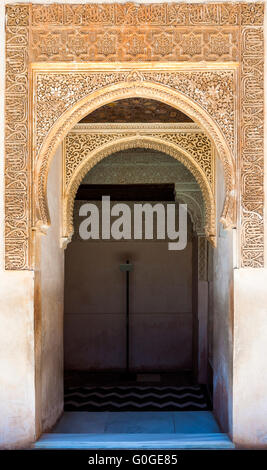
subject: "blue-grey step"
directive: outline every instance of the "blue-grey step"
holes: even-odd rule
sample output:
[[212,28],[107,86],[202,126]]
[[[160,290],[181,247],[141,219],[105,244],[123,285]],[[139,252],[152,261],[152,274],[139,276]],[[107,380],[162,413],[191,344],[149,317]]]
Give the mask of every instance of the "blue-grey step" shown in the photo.
[[88,434],[68,434],[50,433],[48,434],[43,434],[39,440],[31,446],[34,449],[234,449],[234,445],[226,434],[222,433],[181,434],[168,433],[160,434],[148,434],[142,433],[130,434],[126,433],[106,434],[96,434],[92,433]]

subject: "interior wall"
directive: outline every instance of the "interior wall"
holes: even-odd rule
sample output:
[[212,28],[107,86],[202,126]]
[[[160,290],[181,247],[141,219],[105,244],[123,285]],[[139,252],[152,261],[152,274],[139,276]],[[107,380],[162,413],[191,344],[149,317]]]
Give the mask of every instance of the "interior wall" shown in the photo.
[[[176,252],[168,251],[167,241],[157,241],[155,232],[153,240],[127,241],[82,241],[79,236],[79,224],[83,220],[79,215],[79,207],[84,201],[76,201],[74,208],[74,222],[75,234],[66,251],[65,288],[65,332],[64,343],[65,365],[66,369],[120,370],[125,368],[125,274],[120,272],[119,265],[126,262],[127,256],[134,265],[134,269],[130,276],[131,287],[130,298],[130,365],[133,370],[172,370],[192,368],[192,326],[193,322],[192,305],[192,249],[191,222],[189,226],[189,241],[186,250]],[[184,190],[191,191],[201,204],[202,200],[200,189],[191,173],[180,163],[171,157],[163,153],[141,148],[118,152],[104,159],[88,172],[82,184],[120,184],[169,183],[182,184]],[[98,206],[101,221],[101,201],[92,201]],[[133,201],[126,203],[133,209]]]
[[218,235],[217,242],[217,246],[212,253],[210,266],[213,272],[209,274],[209,289],[210,295],[209,306],[212,317],[212,350],[210,353],[210,360],[213,371],[213,400],[214,412],[222,428],[226,432],[232,429],[232,372],[233,322],[233,239],[232,230],[224,230],[219,221],[223,206],[224,198],[224,182],[222,162],[217,158],[216,171],[217,215],[218,224],[217,231]]
[[208,282],[205,280],[199,280],[197,288],[197,298],[198,302],[197,306],[198,310],[197,316],[198,314],[198,382],[202,384],[208,383],[208,294]]
[[192,369],[192,241],[190,232],[188,244],[185,250],[175,252],[169,251],[167,241],[146,240],[142,241],[84,241],[77,236],[78,226],[82,219],[78,217],[78,211],[81,201],[75,203],[75,227],[76,235],[67,248],[65,262],[65,323],[64,352],[66,369],[105,370],[121,370],[125,368],[125,306],[126,302],[125,275],[118,267],[128,259],[135,266],[130,274],[130,366],[132,370],[163,370]]
[[44,431],[50,428],[55,422],[63,410],[63,334],[64,292],[64,250],[60,247],[61,225],[62,151],[60,146],[54,157],[49,171],[48,182],[48,204],[51,220],[51,225],[48,230],[47,234],[41,237],[40,272],[41,326],[41,368],[40,372],[41,376],[41,399],[42,403],[41,420],[42,430]]

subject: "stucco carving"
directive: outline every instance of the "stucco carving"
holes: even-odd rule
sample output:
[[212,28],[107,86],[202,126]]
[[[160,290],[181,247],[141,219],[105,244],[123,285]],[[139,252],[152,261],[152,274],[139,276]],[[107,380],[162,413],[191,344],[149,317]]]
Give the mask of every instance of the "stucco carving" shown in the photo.
[[120,139],[97,149],[91,153],[90,158],[85,161],[79,168],[79,172],[76,172],[74,177],[69,185],[68,190],[64,197],[63,222],[63,227],[67,229],[62,238],[69,242],[73,232],[73,226],[72,219],[74,198],[80,183],[88,171],[101,160],[115,152],[132,148],[148,148],[168,154],[182,163],[192,173],[199,185],[203,195],[206,211],[206,223],[205,232],[208,239],[215,245],[216,241],[215,207],[215,203],[212,192],[204,173],[194,162],[188,153],[187,154],[181,153],[181,149],[173,144],[154,137],[140,136],[138,138],[134,137],[129,137],[124,139]]
[[[38,180],[36,183],[38,202],[37,213],[39,213],[39,219],[43,228],[49,225],[49,216],[46,199],[46,188],[49,163],[58,144],[71,128],[85,115],[102,104],[126,97],[138,96],[157,99],[175,107],[182,109],[202,126],[217,148],[224,165],[224,169],[226,185],[226,195],[224,209],[221,219],[226,227],[233,225],[235,218],[235,175],[233,158],[228,145],[221,131],[209,114],[204,111],[202,106],[198,105],[195,101],[189,99],[184,94],[172,89],[170,86],[162,85],[152,82],[143,81],[143,71],[136,71],[135,64],[130,69],[126,75],[126,80],[130,79],[132,81],[119,82],[114,85],[103,88],[86,96],[66,111],[59,117],[54,125],[50,130],[41,147],[39,153],[35,158],[37,162],[36,169],[36,173]],[[74,73],[66,74],[70,81]],[[106,72],[105,76],[112,75],[113,72]],[[42,75],[40,71],[36,71],[38,76]],[[48,93],[40,95],[49,97]],[[154,70],[155,76],[159,73]],[[50,100],[50,107],[53,105]],[[169,75],[172,75],[171,70]],[[96,82],[98,85],[98,78]]]
[[5,237],[6,269],[26,269],[29,265],[29,252],[28,248],[30,217],[30,187],[31,181],[29,163],[29,137],[28,122],[29,114],[28,97],[29,91],[28,68],[28,55],[29,33],[27,27],[29,23],[29,7],[21,6],[8,7],[7,11],[6,44],[6,82],[5,151]]
[[[39,152],[42,144],[49,131],[58,118],[71,106],[92,93],[108,85],[121,84],[121,99],[124,94],[124,83],[138,82],[147,84],[152,83],[163,85],[170,88],[186,95],[205,109],[218,125],[226,138],[230,147],[234,150],[234,119],[235,107],[234,96],[236,83],[235,70],[213,71],[172,71],[168,72],[135,70],[131,71],[116,72],[115,66],[113,72],[85,72],[76,73],[72,72],[64,73],[50,73],[36,72],[35,85],[36,99],[35,103],[36,109],[36,151]],[[51,107],[54,112],[50,113]]]
[[[34,5],[32,19],[33,41],[33,61],[108,61],[149,60],[158,61],[162,60],[183,61],[212,61],[220,59],[226,61],[239,61],[239,48],[238,41],[240,24],[250,24],[253,17],[253,24],[262,24],[263,8],[261,4],[254,6],[254,10],[249,6],[242,6],[238,4],[160,4],[140,5],[130,3],[122,5],[62,5],[44,6]],[[127,26],[127,35],[122,33],[122,26]],[[106,27],[103,35],[102,25]]]
[[[240,4],[214,4],[210,5],[206,4],[185,4],[181,3],[177,4],[154,4],[140,5],[132,3],[126,4],[114,4],[56,5],[49,6],[41,5],[34,5],[32,20],[33,26],[47,25],[69,25],[86,26],[93,25],[120,26],[124,25],[131,26],[153,25],[158,26],[163,26],[167,25],[172,26],[184,26],[191,25],[195,26],[218,25],[238,25],[240,20]],[[262,21],[262,10],[261,5],[256,5],[254,15],[256,21]],[[244,18],[248,22],[251,17],[251,9],[247,8],[246,14],[242,11],[242,23]]]
[[[164,152],[180,161],[185,167],[189,169],[199,184],[203,194],[206,212],[206,221],[205,232],[210,241],[215,245],[216,241],[215,200],[214,193],[214,157],[211,143],[204,133],[197,131],[185,132],[185,125],[164,126],[158,125],[157,133],[148,125],[138,126],[133,124],[120,126],[104,125],[98,133],[93,133],[93,126],[79,126],[67,135],[64,141],[64,170],[63,193],[64,197],[63,222],[63,238],[69,241],[73,233],[73,207],[75,195],[79,185],[86,173],[97,163],[105,157],[120,150],[139,147],[150,148]],[[193,209],[191,198],[187,199],[192,207],[192,216],[197,226],[197,230],[203,230],[203,215],[197,215],[196,201]],[[118,127],[117,133],[113,131],[114,127]],[[180,192],[181,198],[183,193]]]
[[[227,195],[222,219],[229,225],[235,221],[235,164],[239,172],[241,208],[241,266],[263,267],[263,27],[263,2],[256,3],[214,4],[161,4],[139,5],[134,4],[38,5],[7,5],[6,28],[6,57],[7,63],[6,88],[6,269],[30,269],[31,228],[40,220],[44,226],[49,222],[45,198],[46,178],[49,160],[45,163],[45,154],[50,158],[59,142],[81,117],[103,103],[128,96],[147,96],[180,108],[202,126],[213,141],[224,164]],[[28,102],[32,92],[28,75],[28,64],[37,60],[43,62],[42,75],[43,84],[39,83],[41,95],[38,104],[30,115]],[[84,80],[87,96],[89,92],[92,100],[86,104],[78,86],[76,98],[77,80]],[[30,142],[32,118],[42,118],[44,127],[33,128],[34,143]],[[104,61],[109,66],[114,62],[113,70],[104,67],[93,75],[86,67],[97,69],[92,60],[100,65]],[[30,159],[30,151],[36,144],[41,146],[38,162]],[[188,69],[170,70],[175,61],[188,62]],[[137,62],[139,66],[116,69],[116,62]],[[150,70],[144,64],[152,60],[159,67]],[[58,61],[68,63],[69,69],[63,73]],[[127,26],[127,35],[122,34],[121,26]],[[232,61],[241,64],[237,69],[232,67]],[[48,91],[47,101],[42,86]],[[54,81],[56,72],[61,81]],[[70,64],[75,61],[75,73]],[[104,87],[110,87],[106,97]],[[241,127],[236,119],[241,115]],[[239,72],[241,81],[236,81]],[[237,163],[232,164],[237,154]]]
[[[263,91],[264,85],[263,29],[253,26],[242,28],[241,46],[242,44],[242,71],[241,92],[240,96],[241,102],[241,134],[240,139],[241,153],[240,158],[241,186],[240,190],[241,196],[241,253],[243,266],[248,266],[261,267],[264,263],[264,221],[263,217],[264,205],[264,99]],[[245,18],[249,23],[249,8],[244,9],[246,14]]]
[[213,192],[214,184],[215,162],[211,142],[207,136],[194,124],[168,125],[163,125],[159,123],[155,125],[148,125],[145,123],[134,124],[103,124],[97,129],[95,125],[77,125],[74,131],[69,132],[65,139],[65,164],[64,185],[66,190],[74,173],[78,167],[88,157],[89,153],[99,147],[115,140],[132,136],[147,135],[151,137],[159,138],[173,143],[190,154],[204,172]]

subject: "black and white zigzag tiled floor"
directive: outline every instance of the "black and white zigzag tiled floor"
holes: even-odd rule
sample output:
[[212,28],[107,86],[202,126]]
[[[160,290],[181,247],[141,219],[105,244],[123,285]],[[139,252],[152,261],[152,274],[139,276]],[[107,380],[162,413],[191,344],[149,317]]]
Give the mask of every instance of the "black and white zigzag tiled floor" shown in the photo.
[[203,411],[210,410],[211,406],[209,400],[205,387],[199,385],[191,386],[142,385],[130,385],[94,386],[90,385],[86,386],[68,387],[65,391],[65,411],[154,411],[158,410],[163,411]]

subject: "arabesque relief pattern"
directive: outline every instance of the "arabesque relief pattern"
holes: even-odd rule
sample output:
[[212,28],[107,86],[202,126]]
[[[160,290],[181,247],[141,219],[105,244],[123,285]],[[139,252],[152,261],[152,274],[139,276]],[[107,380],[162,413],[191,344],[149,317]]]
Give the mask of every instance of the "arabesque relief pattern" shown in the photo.
[[28,28],[29,20],[29,6],[18,6],[16,7],[8,7],[7,12],[6,41],[6,84],[5,145],[5,264],[7,269],[26,269],[29,265],[29,251],[30,205],[30,187],[31,183],[30,174],[29,129],[29,113],[28,96],[29,92],[28,65],[29,32]]
[[241,194],[241,253],[243,266],[260,267],[264,266],[264,222],[263,218],[264,204],[264,93],[264,82],[263,29],[255,26],[242,28],[241,46],[242,50],[241,75],[241,134],[240,138],[241,148],[240,158],[241,186],[240,190]]
[[[155,138],[159,138],[171,142],[185,150],[190,154],[201,168],[205,174],[212,190],[214,193],[214,159],[211,142],[203,132],[186,132],[185,126],[175,126],[166,128],[158,123],[157,130],[153,127],[143,125],[137,126],[133,124],[118,126],[115,133],[112,125],[102,125],[102,130],[96,133],[92,132],[88,132],[88,126],[84,126],[84,130],[79,130],[79,125],[74,132],[70,132],[65,139],[64,145],[65,149],[65,166],[64,185],[66,191],[70,181],[78,167],[89,157],[90,152],[107,143],[132,136],[146,135]],[[179,127],[183,131],[179,131]]]
[[63,206],[63,244],[67,244],[70,241],[73,234],[73,210],[75,195],[82,180],[87,173],[98,163],[104,158],[116,152],[136,148],[152,149],[170,156],[176,159],[184,165],[191,173],[196,180],[202,193],[205,204],[205,233],[210,242],[215,246],[216,244],[216,211],[215,202],[211,188],[204,173],[200,170],[200,166],[191,158],[190,159],[181,152],[171,143],[154,137],[144,136],[132,136],[122,139],[115,140],[110,144],[103,145],[91,153],[90,158],[85,159],[76,169],[74,176],[71,180],[64,195]]
[[[69,130],[85,115],[94,109],[106,103],[129,96],[146,96],[166,103],[172,106],[183,109],[189,116],[195,118],[198,123],[203,126],[214,143],[224,164],[224,170],[226,193],[224,207],[221,219],[225,227],[231,227],[235,222],[235,173],[233,156],[223,137],[223,133],[214,126],[215,118],[224,115],[223,111],[218,105],[214,107],[214,120],[209,115],[203,116],[204,105],[210,101],[206,98],[209,92],[204,89],[212,86],[212,80],[203,80],[199,85],[203,84],[203,91],[196,98],[195,102],[199,101],[203,105],[198,107],[189,101],[185,94],[190,85],[190,75],[195,72],[181,72],[176,70],[162,73],[156,70],[152,72],[140,71],[130,67],[125,64],[125,72],[114,72],[114,67],[104,73],[98,72],[83,74],[77,73],[78,77],[83,77],[84,88],[86,88],[85,76],[92,75],[89,82],[94,84],[97,91],[91,94],[92,99],[88,100],[88,94],[84,95],[86,99],[74,103],[72,107],[66,107],[66,113],[71,113],[67,118],[64,113],[60,115],[52,128],[50,126],[46,138],[44,131],[42,144],[40,144],[34,140],[34,147],[38,155],[33,157],[38,166],[38,180],[35,185],[37,193],[37,211],[41,227],[46,228],[50,223],[46,194],[46,188],[49,163],[57,146]],[[62,106],[63,97],[72,100],[76,93],[71,87],[75,74],[66,70],[65,74],[61,73],[61,78],[65,76],[65,81],[51,84],[51,88],[34,88],[35,103],[34,108],[38,110],[38,102],[49,101],[49,109],[53,109],[53,99]],[[125,80],[106,87],[104,81],[100,87],[99,74],[110,85],[110,78],[120,74]],[[217,74],[218,81],[225,94],[229,93],[230,83],[220,82],[219,76],[224,76],[224,71],[218,72],[211,72],[206,74]],[[42,83],[40,76],[46,81],[47,73],[40,72],[38,67],[34,75],[34,84]],[[179,88],[184,86],[182,80],[183,74],[187,75],[187,84],[184,88],[184,93],[177,92]],[[70,83],[69,87],[63,87],[61,83]],[[38,121],[36,117],[35,122],[38,130]],[[58,100],[58,90],[62,99]],[[177,82],[177,89],[173,86]],[[47,123],[43,122],[44,129]],[[235,74],[231,71],[233,79]],[[158,82],[163,80],[163,85]],[[34,135],[39,134],[35,130]],[[54,72],[53,77],[58,75]],[[146,75],[147,79],[143,80]],[[167,82],[163,79],[167,78]]]
[[36,126],[36,151],[37,155],[45,138],[55,121],[72,105],[91,93],[108,85],[133,81],[158,83],[183,93],[201,105],[213,118],[217,122],[228,141],[230,147],[234,150],[234,116],[235,110],[234,96],[236,92],[234,71],[226,71],[190,72],[185,71],[171,72],[128,72],[114,72],[56,73],[52,74],[39,72],[36,73],[36,113],[37,117]]
[[[180,4],[138,5],[133,4],[39,5],[11,5],[7,6],[6,41],[7,47],[6,116],[6,269],[31,269],[29,242],[32,222],[29,216],[32,210],[30,199],[31,194],[31,161],[29,151],[30,115],[28,103],[30,88],[28,80],[28,64],[34,61],[45,62],[74,62],[163,61],[218,62],[219,71],[219,63],[240,62],[240,82],[239,107],[241,114],[241,134],[236,141],[237,126],[234,122],[237,110],[233,107],[239,90],[230,70],[218,72],[215,80],[214,71],[195,71],[184,76],[182,92],[203,106],[218,124],[238,160],[241,200],[241,266],[258,267],[263,266],[263,46],[263,3]],[[55,108],[55,119],[63,112],[61,100],[63,95],[64,106],[71,106],[71,93],[72,77],[68,80],[64,79],[54,88],[47,102],[43,93],[43,101],[39,108],[43,121],[44,131],[48,130],[53,120],[51,110]],[[175,75],[167,72],[151,73],[140,79],[165,84],[170,87],[179,87],[180,72]],[[126,80],[114,72],[104,79],[114,83],[118,80]],[[51,74],[47,70],[44,87],[50,86]],[[40,145],[44,135],[37,133],[34,129]],[[91,81],[97,86],[98,79],[95,74]],[[127,34],[122,34],[122,26],[127,26]],[[77,78],[84,78],[77,72]]]
[[[173,143],[177,149],[172,155],[187,166],[199,182],[206,205],[206,234],[212,243],[215,243],[216,235],[215,206],[214,184],[215,162],[213,149],[210,141],[204,133],[192,128],[192,124],[188,126],[188,132],[186,132],[186,125],[165,126],[158,123],[156,133],[154,126],[130,124],[118,125],[107,124],[101,126],[101,131],[93,133],[93,125],[77,125],[73,132],[68,133],[64,141],[63,162],[64,171],[63,186],[64,205],[63,226],[64,237],[69,241],[73,232],[73,205],[76,191],[84,175],[104,156],[110,155],[114,151],[108,144],[113,143],[116,151],[127,146],[131,147],[131,141],[134,136],[134,147],[139,143],[147,148],[151,147],[154,140],[158,148],[169,153],[168,149],[164,145],[164,141],[168,144]],[[186,151],[195,162],[195,166],[200,168],[205,176],[205,185],[203,179],[199,180],[199,174],[191,164],[184,157],[182,151]],[[196,215],[194,210],[196,230],[204,232],[203,218]],[[141,136],[147,136],[151,141],[140,141]],[[193,208],[192,201],[187,198],[187,202]],[[94,155],[94,150],[99,150],[98,155]],[[113,127],[117,128],[115,133]]]

